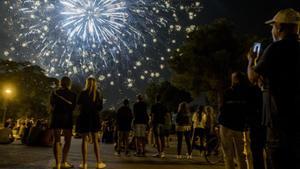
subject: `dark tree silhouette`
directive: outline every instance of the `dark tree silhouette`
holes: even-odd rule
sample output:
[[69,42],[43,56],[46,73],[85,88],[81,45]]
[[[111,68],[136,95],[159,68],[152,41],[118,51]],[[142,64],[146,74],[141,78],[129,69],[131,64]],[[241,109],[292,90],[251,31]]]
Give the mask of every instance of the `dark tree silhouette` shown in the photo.
[[[49,102],[50,94],[53,89],[53,85],[58,79],[47,77],[45,74],[44,70],[38,66],[32,65],[28,62],[20,62],[8,61],[0,60],[0,80],[1,90],[3,90],[2,87],[5,83],[9,83],[14,85],[16,91],[14,91],[16,96],[8,102],[8,112],[7,117],[25,117],[23,116],[32,117],[48,117],[49,113]],[[3,102],[3,96],[1,93],[0,98]]]
[[251,38],[236,31],[234,25],[226,19],[219,19],[210,24],[199,26],[194,31],[190,33],[188,38],[181,47],[179,52],[174,53],[174,57],[169,60],[169,64],[172,70],[172,78],[171,82],[176,86],[191,92],[194,97],[200,96],[204,92],[208,93],[208,97],[211,104],[216,104],[217,98],[222,92],[229,82],[229,74],[236,70],[240,71],[246,69],[246,60],[245,53],[249,48],[252,41]]
[[162,99],[161,102],[166,105],[167,109],[172,112],[176,112],[178,107],[179,103],[184,101],[189,102],[190,102],[193,100],[190,93],[182,89],[180,89],[174,86],[169,82],[166,81],[159,84],[153,83],[149,84],[146,89],[146,94],[148,98],[149,103],[152,104],[155,102],[155,98],[157,94],[160,94]]

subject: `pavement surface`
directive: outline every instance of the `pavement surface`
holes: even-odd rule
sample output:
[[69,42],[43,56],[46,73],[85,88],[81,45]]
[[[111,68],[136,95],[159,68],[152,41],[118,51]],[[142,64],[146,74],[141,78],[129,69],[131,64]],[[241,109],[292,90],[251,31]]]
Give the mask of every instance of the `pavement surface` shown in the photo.
[[[146,147],[148,152],[145,157],[137,157],[133,156],[133,151],[131,151],[132,156],[128,157],[121,153],[121,157],[114,156],[113,144],[105,144],[101,143],[101,157],[103,161],[107,164],[107,169],[224,169],[224,165],[220,164],[212,165],[207,163],[203,157],[201,157],[198,151],[193,151],[193,159],[176,159],[176,142],[171,142],[170,147],[166,151],[166,159],[155,158],[151,156],[156,152],[154,148],[150,146]],[[32,147],[23,145],[18,141],[8,145],[0,145],[0,169],[50,169],[54,163],[54,159],[52,153],[52,148],[46,147]],[[68,161],[74,165],[76,169],[78,169],[81,161],[81,139],[73,139],[70,152]],[[96,163],[92,147],[94,146],[89,143],[89,148],[88,161],[89,169],[95,168],[95,163]],[[186,153],[186,148],[184,144],[182,154]]]

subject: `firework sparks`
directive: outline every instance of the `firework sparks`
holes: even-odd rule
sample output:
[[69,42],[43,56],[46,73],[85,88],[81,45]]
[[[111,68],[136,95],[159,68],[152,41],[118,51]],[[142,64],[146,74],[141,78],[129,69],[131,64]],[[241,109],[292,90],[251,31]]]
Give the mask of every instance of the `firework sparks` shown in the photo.
[[134,79],[145,80],[153,78],[159,78],[162,74],[156,71],[164,70],[166,63],[165,57],[178,47],[180,41],[186,37],[186,33],[192,31],[195,26],[194,20],[202,8],[201,4],[199,0],[191,0],[184,2],[178,0],[174,1],[164,0],[12,0],[3,2],[7,7],[9,16],[2,19],[9,26],[15,40],[11,43],[11,47],[3,52],[4,56],[16,60],[27,60],[39,65],[45,69],[48,75],[55,76],[69,75],[70,76],[85,76],[93,74],[101,81],[108,81],[108,84],[115,85],[114,78],[124,78],[124,84],[130,88],[134,86],[135,80],[129,81],[125,79]]

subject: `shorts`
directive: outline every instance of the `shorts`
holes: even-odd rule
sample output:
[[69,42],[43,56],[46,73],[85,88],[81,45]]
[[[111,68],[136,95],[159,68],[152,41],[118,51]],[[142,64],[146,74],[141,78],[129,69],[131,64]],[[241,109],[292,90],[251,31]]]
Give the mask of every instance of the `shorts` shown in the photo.
[[130,132],[128,131],[118,131],[118,138],[119,140],[123,140],[128,139],[129,135]]
[[164,137],[165,135],[165,128],[163,124],[158,124],[153,127],[154,136],[159,137]]
[[170,135],[172,126],[168,125],[165,125],[164,128],[164,135],[165,137],[169,137]]
[[135,127],[135,136],[138,137],[146,137],[146,125],[144,124],[136,124]]

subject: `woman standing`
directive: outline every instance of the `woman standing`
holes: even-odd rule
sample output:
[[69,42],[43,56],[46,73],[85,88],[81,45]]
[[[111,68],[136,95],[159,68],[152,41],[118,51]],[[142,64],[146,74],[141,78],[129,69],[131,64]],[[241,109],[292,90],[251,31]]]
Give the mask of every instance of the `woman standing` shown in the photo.
[[187,159],[191,159],[192,157],[191,152],[192,154],[192,149],[190,140],[191,138],[191,122],[190,113],[188,109],[188,106],[186,102],[183,102],[179,104],[178,113],[177,112],[176,123],[177,123],[176,128],[178,142],[177,147],[177,157],[178,159],[182,158],[181,153],[182,144],[183,136],[185,136],[185,139],[187,147]]
[[194,113],[192,118],[193,124],[193,129],[194,131],[192,139],[192,146],[193,146],[197,147],[195,144],[197,136],[200,140],[200,147],[198,147],[200,149],[200,154],[203,155],[205,138],[206,134],[205,127],[206,129],[207,116],[205,111],[204,110],[204,106],[200,105],[198,108],[198,110]]
[[[70,91],[71,85],[71,79],[68,77],[63,77],[60,81],[60,86],[57,90],[52,93],[50,100],[51,108],[52,110],[50,127],[53,131],[54,137],[54,141],[53,152],[55,157],[56,163],[55,169],[66,168],[73,168],[73,165],[67,162],[67,157],[70,147],[71,143],[72,133],[73,121],[72,123],[73,115],[73,111],[76,105],[76,94]],[[62,132],[63,133],[65,141],[64,145],[63,150],[61,150],[61,136]],[[62,152],[62,159],[60,159],[59,155]]]
[[91,77],[89,77],[86,81],[85,89],[81,92],[78,100],[78,104],[80,108],[80,114],[77,121],[77,129],[76,127],[77,132],[81,134],[82,136],[82,151],[83,161],[81,165],[80,164],[80,168],[87,169],[87,147],[89,140],[89,135],[93,136],[92,137],[92,141],[94,145],[94,151],[96,158],[97,162],[96,167],[98,169],[105,168],[106,166],[100,159],[100,146],[98,142],[99,138],[99,134],[98,133],[100,130],[100,120],[99,113],[101,110],[103,105],[103,101],[97,89],[96,79]]

